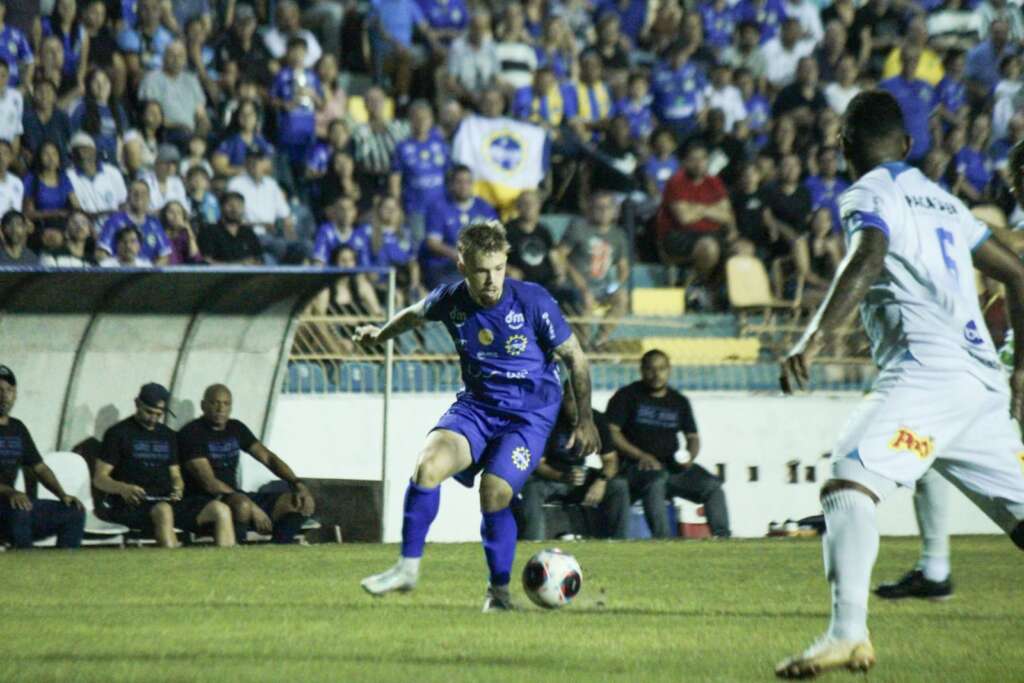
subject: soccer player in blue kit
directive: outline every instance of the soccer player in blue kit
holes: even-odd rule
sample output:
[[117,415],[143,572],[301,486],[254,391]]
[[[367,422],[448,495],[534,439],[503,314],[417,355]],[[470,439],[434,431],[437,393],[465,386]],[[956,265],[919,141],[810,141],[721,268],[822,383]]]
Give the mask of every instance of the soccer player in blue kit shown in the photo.
[[458,237],[458,267],[465,280],[435,289],[423,300],[401,311],[382,328],[367,324],[356,329],[354,340],[366,346],[385,342],[430,320],[443,322],[459,352],[464,388],[427,437],[405,495],[400,561],[385,572],[363,579],[361,586],[372,595],[415,588],[426,535],[439,509],[440,483],[453,476],[462,484],[471,487],[477,473],[483,472],[480,486],[481,534],[490,576],[483,612],[513,609],[508,588],[518,532],[509,504],[539,463],[560,408],[562,392],[555,358],[565,362],[580,409],[572,440],[583,453],[598,452],[600,441],[590,409],[591,382],[588,363],[578,342],[551,296],[540,285],[506,279],[508,243],[501,222],[491,220],[469,224]]

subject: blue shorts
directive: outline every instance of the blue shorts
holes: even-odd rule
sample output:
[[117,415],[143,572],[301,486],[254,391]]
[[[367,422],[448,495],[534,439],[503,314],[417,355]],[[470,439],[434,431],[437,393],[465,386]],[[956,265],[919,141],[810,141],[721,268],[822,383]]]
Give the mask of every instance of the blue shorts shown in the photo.
[[510,485],[514,493],[518,493],[540,462],[560,408],[559,403],[544,411],[527,412],[517,416],[491,410],[463,401],[456,401],[442,417],[432,431],[440,429],[448,430],[462,435],[468,440],[473,464],[454,476],[457,481],[467,487],[472,487],[476,474],[481,471],[500,477]]

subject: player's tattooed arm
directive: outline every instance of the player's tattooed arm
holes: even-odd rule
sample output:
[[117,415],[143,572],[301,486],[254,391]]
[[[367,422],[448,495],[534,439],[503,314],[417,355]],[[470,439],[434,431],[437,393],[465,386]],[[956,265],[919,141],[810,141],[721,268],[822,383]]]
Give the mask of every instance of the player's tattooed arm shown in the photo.
[[357,343],[369,346],[385,342],[422,325],[426,319],[426,298],[400,311],[381,328],[375,325],[365,325],[357,327],[352,339]]
[[862,229],[852,235],[848,253],[839,268],[826,296],[801,338],[782,362],[780,379],[783,391],[789,394],[795,385],[805,389],[809,380],[809,368],[827,336],[850,318],[880,274],[888,248],[887,237],[878,229]]
[[996,239],[989,239],[976,249],[973,255],[974,264],[983,274],[1003,283],[1007,289],[1005,298],[1008,315],[1015,337],[1014,366],[1010,380],[1011,390],[1011,412],[1014,417],[1024,423],[1024,341],[1024,273],[1024,265],[1016,255]]
[[573,333],[568,339],[555,349],[555,354],[565,363],[570,375],[570,381],[575,398],[578,417],[577,424],[567,446],[571,448],[574,444],[578,444],[581,452],[587,454],[600,452],[601,442],[593,417],[591,401],[591,381],[589,363],[576,337]]

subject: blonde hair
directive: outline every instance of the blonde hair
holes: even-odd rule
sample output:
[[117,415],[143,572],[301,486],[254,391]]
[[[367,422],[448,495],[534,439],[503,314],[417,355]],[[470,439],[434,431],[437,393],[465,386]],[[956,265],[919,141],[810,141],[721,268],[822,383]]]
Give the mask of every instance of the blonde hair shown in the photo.
[[508,253],[510,246],[506,237],[506,230],[499,220],[486,220],[472,223],[462,230],[457,241],[457,247],[460,257],[464,259],[471,253]]

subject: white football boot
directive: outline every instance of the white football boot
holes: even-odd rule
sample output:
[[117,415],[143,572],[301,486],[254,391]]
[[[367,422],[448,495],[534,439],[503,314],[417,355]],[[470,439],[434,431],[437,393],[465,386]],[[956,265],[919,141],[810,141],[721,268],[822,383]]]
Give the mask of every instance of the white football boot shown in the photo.
[[779,678],[812,678],[822,673],[835,669],[844,668],[852,672],[865,672],[875,665],[876,658],[873,646],[868,638],[858,641],[837,639],[825,634],[802,653],[783,660],[776,666],[775,673]]
[[362,588],[372,595],[380,596],[393,591],[406,592],[414,589],[418,580],[418,572],[410,569],[401,558],[396,564],[384,572],[368,577],[361,581]]

